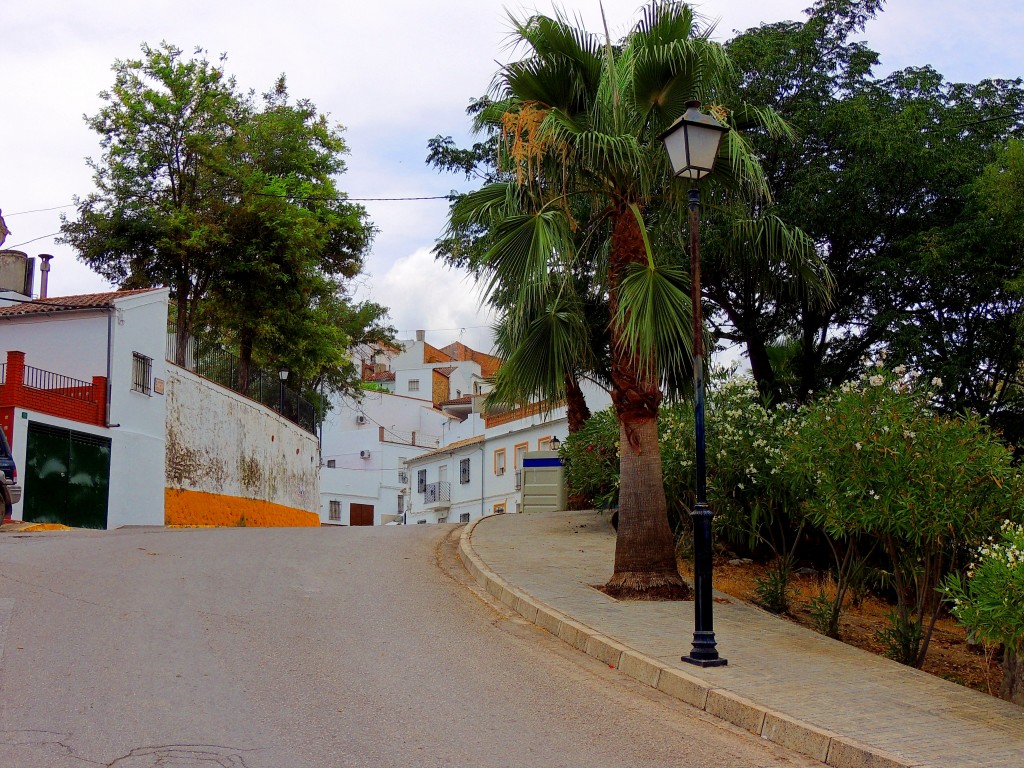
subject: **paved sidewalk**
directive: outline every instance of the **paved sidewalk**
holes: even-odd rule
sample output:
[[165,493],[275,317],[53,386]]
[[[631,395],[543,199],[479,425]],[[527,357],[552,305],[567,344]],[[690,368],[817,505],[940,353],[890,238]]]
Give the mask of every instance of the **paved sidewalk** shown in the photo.
[[726,667],[702,669],[680,662],[680,656],[689,651],[693,628],[693,603],[616,601],[590,586],[605,583],[612,573],[614,534],[605,517],[592,512],[563,512],[551,514],[503,515],[480,519],[463,530],[461,544],[463,562],[483,587],[529,620],[632,677],[771,740],[839,768],[907,766],[934,768],[1024,768],[1024,709],[824,637],[734,599],[715,605],[715,626],[719,652],[729,661]]

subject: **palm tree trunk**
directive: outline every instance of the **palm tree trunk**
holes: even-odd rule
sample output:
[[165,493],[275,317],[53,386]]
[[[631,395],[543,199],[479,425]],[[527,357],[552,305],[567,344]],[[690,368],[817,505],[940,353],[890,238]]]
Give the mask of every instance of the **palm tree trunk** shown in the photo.
[[646,599],[688,599],[692,593],[679,574],[676,561],[674,537],[668,522],[657,428],[658,411],[662,397],[653,360],[645,361],[623,343],[620,329],[615,322],[618,306],[618,286],[628,263],[645,261],[646,253],[638,223],[632,211],[626,208],[616,215],[609,261],[609,303],[612,320],[611,328],[613,401],[620,425],[620,489],[614,572],[604,590],[613,596]]
[[577,378],[571,373],[566,373],[565,378],[567,410],[568,434],[574,434],[579,431],[590,417],[591,413]]

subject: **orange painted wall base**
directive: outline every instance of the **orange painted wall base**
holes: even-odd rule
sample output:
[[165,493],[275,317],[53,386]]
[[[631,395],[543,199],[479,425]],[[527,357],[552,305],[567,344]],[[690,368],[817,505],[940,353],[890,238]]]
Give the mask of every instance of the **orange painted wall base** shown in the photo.
[[165,488],[165,525],[170,526],[225,527],[311,527],[320,525],[319,514],[263,501],[196,491]]

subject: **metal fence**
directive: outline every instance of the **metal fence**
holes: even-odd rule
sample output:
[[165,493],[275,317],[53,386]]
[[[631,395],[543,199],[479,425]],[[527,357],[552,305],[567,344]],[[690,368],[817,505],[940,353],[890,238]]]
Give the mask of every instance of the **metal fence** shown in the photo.
[[92,403],[96,402],[94,395],[92,383],[26,365],[24,369],[24,386],[34,389],[47,391],[67,397]]
[[[317,416],[315,407],[296,392],[284,385],[277,373],[272,373],[250,365],[247,391],[243,392],[241,387],[239,359],[220,345],[189,338],[185,356],[185,368],[207,379],[246,396],[278,412],[307,431],[316,434],[317,428]],[[168,332],[166,352],[167,359],[173,362],[177,351],[176,334]]]

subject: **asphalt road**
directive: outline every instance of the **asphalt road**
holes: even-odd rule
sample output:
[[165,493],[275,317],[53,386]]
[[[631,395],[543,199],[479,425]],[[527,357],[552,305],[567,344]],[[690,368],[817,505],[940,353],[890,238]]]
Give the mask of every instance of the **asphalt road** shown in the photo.
[[470,585],[456,557],[450,525],[372,528],[73,531],[0,534],[0,767],[5,768],[157,768],[453,767],[660,766],[818,766],[623,677],[510,614]]

